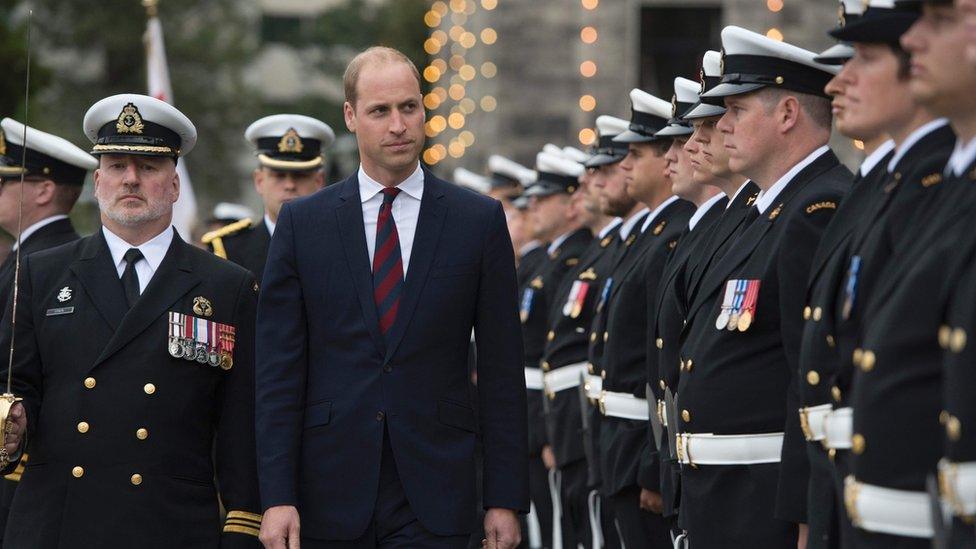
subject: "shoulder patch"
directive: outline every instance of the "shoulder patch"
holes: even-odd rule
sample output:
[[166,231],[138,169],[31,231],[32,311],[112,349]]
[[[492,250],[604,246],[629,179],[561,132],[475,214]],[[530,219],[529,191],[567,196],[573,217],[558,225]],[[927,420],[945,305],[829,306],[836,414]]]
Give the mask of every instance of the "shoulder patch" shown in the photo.
[[809,215],[819,210],[830,209],[837,210],[837,203],[833,201],[819,201],[821,202],[816,202],[809,205],[805,208],[805,213]]
[[253,223],[248,217],[205,234],[201,238],[201,242],[204,244],[210,244],[214,239],[221,238],[251,227]]
[[923,187],[929,187],[941,183],[943,179],[943,174],[936,172],[922,178],[921,183]]

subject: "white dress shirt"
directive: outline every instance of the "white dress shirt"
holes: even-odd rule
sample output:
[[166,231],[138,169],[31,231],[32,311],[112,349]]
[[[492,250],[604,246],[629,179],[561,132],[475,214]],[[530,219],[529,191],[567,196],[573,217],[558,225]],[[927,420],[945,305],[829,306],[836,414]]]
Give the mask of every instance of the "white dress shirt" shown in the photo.
[[174,228],[170,226],[158,235],[139,246],[133,246],[103,226],[102,228],[104,237],[108,246],[119,277],[121,278],[126,266],[124,255],[130,248],[138,248],[144,257],[135,263],[135,268],[139,283],[140,294],[143,293],[163,260],[172,242]]
[[[395,187],[401,190],[392,204],[392,214],[395,222],[399,240],[404,276],[406,276],[419,217],[421,202],[424,190],[424,176],[419,161],[416,170],[406,179]],[[383,185],[368,176],[361,165],[358,172],[359,189],[362,206],[364,225],[370,264],[372,266],[375,250],[378,212],[383,202]]]
[[576,230],[570,231],[563,234],[554,239],[552,243],[551,242],[547,249],[547,254],[551,256],[565,241]]
[[889,139],[880,145],[871,153],[866,157],[859,168],[859,173],[862,178],[867,176],[888,153],[894,150],[895,146],[894,141]]
[[973,162],[976,157],[976,138],[971,139],[970,141],[966,142],[959,138],[957,139],[954,150],[947,163],[945,174],[948,175],[961,176],[964,172]]
[[275,222],[271,220],[270,216],[266,213],[264,216],[264,222],[269,232],[272,237],[275,230],[276,224]]
[[689,231],[692,231],[704,216],[711,208],[715,204],[722,199],[725,198],[725,194],[720,192],[716,194],[712,197],[705,201],[702,205],[698,207],[689,221]]
[[518,257],[521,258],[523,257],[533,250],[542,246],[542,242],[538,240],[531,240],[520,248],[518,253]]
[[[37,222],[22,230],[21,233],[20,242],[26,242],[29,237],[43,227],[57,221],[68,218],[68,215],[59,214],[44,219]],[[16,251],[17,247],[17,242],[15,241],[12,247],[12,251]]]
[[620,230],[620,237],[622,241],[627,239],[630,235],[641,216],[649,212],[649,208],[644,207],[640,210],[622,222]]
[[947,118],[937,118],[915,129],[897,148],[895,153],[889,162],[887,168],[888,172],[893,172],[895,168],[909,150],[923,138],[938,129],[948,124]]
[[620,217],[614,217],[609,223],[600,230],[597,236],[601,240],[607,236],[612,231],[618,227],[623,221]]
[[740,186],[730,198],[729,196],[729,200],[724,209],[728,210],[736,199],[751,181],[747,179]]
[[824,154],[831,150],[825,145],[820,147],[798,163],[785,174],[771,187],[768,190],[761,192],[755,203],[755,205],[760,214],[764,214],[778,196],[800,172]]

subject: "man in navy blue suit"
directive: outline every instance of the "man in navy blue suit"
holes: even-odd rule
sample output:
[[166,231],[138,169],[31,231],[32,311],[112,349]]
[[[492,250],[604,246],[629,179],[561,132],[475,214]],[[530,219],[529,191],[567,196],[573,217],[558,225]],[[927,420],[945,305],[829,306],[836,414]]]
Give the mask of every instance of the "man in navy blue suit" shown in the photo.
[[[356,175],[307,197],[286,204],[280,213],[260,291],[258,316],[256,421],[260,488],[265,516],[260,538],[268,549],[365,547],[462,548],[476,527],[475,441],[482,436],[484,468],[485,547],[513,548],[521,541],[517,514],[528,509],[526,404],[513,251],[501,204],[438,179],[420,166],[419,155],[424,142],[424,112],[417,69],[400,51],[371,47],[351,61],[344,76],[346,126],[356,135],[362,164]],[[477,341],[477,401],[469,388],[467,357],[472,328]]]

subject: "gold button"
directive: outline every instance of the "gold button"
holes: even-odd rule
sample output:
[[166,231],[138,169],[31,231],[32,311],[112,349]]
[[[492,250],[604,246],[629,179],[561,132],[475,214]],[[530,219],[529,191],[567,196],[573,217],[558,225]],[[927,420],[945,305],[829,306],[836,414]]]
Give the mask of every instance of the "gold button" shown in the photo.
[[826,336],[826,342],[829,347],[834,348],[835,346],[835,340],[833,336],[829,334],[827,335]]
[[87,377],[84,381],[84,385],[87,389],[91,389],[95,387],[96,383],[96,379],[93,377]]
[[603,341],[606,342],[607,342],[609,335],[609,333],[608,332],[604,332],[603,337]]
[[836,453],[836,449],[832,448],[831,447],[828,451],[828,457],[832,463],[835,459]]
[[776,84],[780,85],[784,83],[784,77],[780,76],[777,76],[775,79]]
[[815,321],[820,321],[822,317],[823,312],[821,307],[816,307],[813,311],[812,316]]
[[690,413],[689,411],[685,409],[686,410],[682,410],[681,415],[682,419],[686,422],[690,422]]
[[548,342],[554,340],[555,336],[555,332],[551,330],[550,330],[547,335]]
[[689,373],[690,372],[693,366],[693,362],[692,359],[688,359],[686,363],[686,369]]
[[130,478],[130,480],[131,484],[136,486],[141,485],[141,484],[143,480],[142,476],[139,474],[133,474]]
[[854,434],[852,437],[852,452],[857,455],[861,455],[864,451],[865,447],[865,441],[864,437],[860,434]]
[[147,429],[143,428],[139,428],[136,432],[136,437],[140,440],[145,440],[147,439],[149,434]]
[[656,347],[659,349],[663,349],[663,339],[661,338],[657,338],[656,341]]
[[607,376],[607,374],[605,370],[602,370],[600,375],[601,379],[605,380]]
[[941,348],[948,350],[950,343],[952,331],[951,327],[947,325],[941,325],[938,331],[938,341]]
[[833,386],[831,390],[831,392],[832,396],[835,401],[839,402],[841,401],[842,393],[839,387],[835,386]]
[[967,333],[961,328],[957,328],[952,331],[949,348],[953,353],[959,353],[966,347]]
[[961,424],[960,420],[956,417],[950,415],[945,425],[946,432],[948,436],[951,441],[955,442],[959,440],[961,436]]
[[855,366],[859,366],[861,360],[863,356],[863,350],[857,347],[853,352],[852,361]]
[[152,383],[148,383],[144,385],[144,391],[147,395],[151,395],[155,393],[156,389],[155,385]]
[[901,172],[896,172],[894,175],[894,179],[899,182],[902,177],[902,173]]
[[871,371],[875,365],[876,359],[874,352],[869,350],[865,350],[863,354],[860,365],[862,371],[867,372]]
[[812,386],[816,386],[820,381],[820,374],[816,371],[812,370],[807,373],[806,378],[808,384]]
[[949,412],[945,410],[944,410],[940,412],[939,416],[939,420],[940,424],[944,426],[947,422],[950,416],[949,417]]
[[810,307],[806,306],[803,310],[803,316],[804,320],[809,320],[812,312]]
[[90,427],[88,423],[83,421],[77,424],[77,429],[79,433],[86,433],[88,432]]
[[595,375],[595,368],[593,364],[592,363],[588,363],[587,366],[588,373],[591,375]]
[[591,342],[595,342],[597,338],[597,334],[594,332],[592,332],[590,336],[590,340]]
[[79,466],[75,466],[72,470],[72,476],[76,478],[80,478],[84,475],[84,471],[83,467]]
[[550,369],[550,365],[547,361],[543,361],[541,364],[541,367],[543,371],[549,371]]
[[662,390],[665,390],[666,388],[666,384],[664,380],[662,379],[663,380],[659,380],[659,385]]

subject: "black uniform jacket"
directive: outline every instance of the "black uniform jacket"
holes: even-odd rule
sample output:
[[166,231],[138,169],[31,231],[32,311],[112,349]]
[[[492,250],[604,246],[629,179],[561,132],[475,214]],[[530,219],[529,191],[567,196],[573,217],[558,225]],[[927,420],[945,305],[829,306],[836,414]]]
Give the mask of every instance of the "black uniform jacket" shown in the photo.
[[[618,236],[617,230],[613,230],[603,238],[592,240],[579,259],[579,263],[565,277],[551,301],[549,314],[550,332],[554,335],[546,343],[543,359],[543,368],[550,371],[587,360],[589,328],[593,318],[600,290],[609,270]],[[551,395],[546,416],[548,439],[552,446],[559,468],[585,457],[581,434],[582,424],[579,393],[568,389]]]
[[[222,547],[259,547],[260,509],[257,486],[254,429],[254,335],[257,287],[250,273],[183,242],[176,233],[167,253],[135,306],[127,311],[122,284],[101,230],[95,235],[29,256],[23,266],[13,377],[15,394],[22,396],[28,419],[27,450],[31,454],[10,512],[5,542],[9,548]],[[218,367],[171,356],[168,343],[170,311],[234,327],[233,363]],[[220,500],[228,513],[223,529],[219,521],[218,485]],[[8,327],[0,340],[5,347],[10,344]]]
[[[788,419],[799,422],[796,412],[799,402],[794,377],[797,371],[803,307],[810,264],[820,238],[852,180],[852,175],[829,150],[816,158],[793,178],[764,212],[747,225],[727,251],[706,270],[689,312],[681,354],[685,366],[678,384],[678,432],[726,434],[749,434],[783,432]],[[747,531],[752,525],[758,535],[762,528],[753,521],[769,524],[773,519],[772,510],[779,467],[763,465],[740,467],[712,467],[682,471],[682,516],[699,528],[706,523],[719,530],[732,520],[738,523],[731,531]],[[753,323],[744,331],[716,327],[728,283],[732,280],[746,280],[759,285]],[[731,493],[704,502],[701,491],[718,482],[725,482],[726,488],[745,481],[739,492],[753,491],[762,503],[750,510],[729,508]],[[788,522],[806,522],[804,498],[779,493],[778,516]],[[723,474],[737,475],[735,479],[720,480]],[[806,469],[792,472],[806,478]],[[755,467],[755,474],[742,473]]]
[[[606,305],[607,315],[603,369],[605,376],[602,387],[605,391],[631,394],[639,398],[646,398],[647,358],[650,319],[654,316],[654,311],[648,309],[664,271],[664,266],[695,209],[694,205],[678,198],[662,209],[638,238],[635,247],[612,274],[613,279]],[[605,417],[601,425],[600,446],[604,485],[608,494],[615,494],[629,487],[638,485],[649,490],[659,491],[660,469],[656,451],[647,436],[648,422],[610,417]]]
[[[543,447],[548,444],[545,425],[543,406],[542,391],[534,389],[527,389],[527,410],[529,441],[528,448],[530,456],[538,456],[541,452]],[[543,243],[527,252],[521,257],[516,271],[519,294],[520,298],[525,295],[530,283],[542,269],[548,259],[547,244]],[[538,367],[537,364],[526,364],[527,367]]]
[[244,267],[252,273],[260,283],[264,270],[270,245],[271,235],[267,226],[262,218],[256,224],[249,219],[245,219],[226,226],[204,235],[202,242],[208,246],[217,255]]

